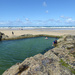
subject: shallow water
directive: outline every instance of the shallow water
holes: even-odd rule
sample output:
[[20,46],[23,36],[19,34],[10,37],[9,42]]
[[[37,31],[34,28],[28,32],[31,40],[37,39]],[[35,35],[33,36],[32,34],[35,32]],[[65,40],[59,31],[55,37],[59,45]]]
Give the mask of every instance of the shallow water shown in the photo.
[[45,37],[38,37],[36,38],[29,38],[16,40],[2,41],[0,43],[0,75],[7,69],[13,65],[19,62],[22,62],[25,58],[36,55],[36,54],[41,53],[43,54],[44,53],[50,49],[54,48],[52,47],[52,43],[55,39],[56,38],[52,38],[48,37],[48,39],[45,39]]

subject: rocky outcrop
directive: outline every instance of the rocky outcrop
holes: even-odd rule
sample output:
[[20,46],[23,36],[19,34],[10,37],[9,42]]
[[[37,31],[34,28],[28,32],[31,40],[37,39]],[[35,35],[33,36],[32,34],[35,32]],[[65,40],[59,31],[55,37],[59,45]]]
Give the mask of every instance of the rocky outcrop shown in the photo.
[[67,35],[69,36],[63,36],[63,38],[60,38],[58,41],[57,47],[54,48],[48,51],[43,55],[42,54],[38,54],[32,57],[28,58],[25,59],[22,63],[18,63],[7,70],[2,74],[5,75],[75,75],[75,36]]
[[0,32],[0,41],[7,37],[4,33]]
[[5,36],[3,35],[5,34],[0,32],[0,42],[2,40],[2,36]]
[[27,34],[23,34],[25,35],[16,36],[14,35],[10,37],[9,36],[5,36],[4,35],[3,40],[13,40],[26,38],[39,37],[43,36],[52,37],[58,37],[58,38],[62,36],[58,36],[48,35],[39,34],[37,35]]
[[8,38],[8,36],[1,32],[0,33],[0,41]]

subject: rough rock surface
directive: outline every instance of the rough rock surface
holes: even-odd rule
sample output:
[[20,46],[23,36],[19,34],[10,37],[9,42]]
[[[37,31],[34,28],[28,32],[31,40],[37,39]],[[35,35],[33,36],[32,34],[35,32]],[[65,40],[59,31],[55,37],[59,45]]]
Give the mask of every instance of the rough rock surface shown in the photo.
[[0,33],[0,41],[6,38],[8,38],[8,36],[1,32]]
[[22,63],[18,63],[15,65],[11,67],[2,74],[5,75],[75,75],[75,36],[67,35],[69,36],[64,36],[64,37],[59,39],[58,42],[57,47],[54,48],[48,51],[43,55],[42,54],[38,54],[32,57],[25,59]]
[[2,37],[4,34],[0,32],[0,42],[2,39]]

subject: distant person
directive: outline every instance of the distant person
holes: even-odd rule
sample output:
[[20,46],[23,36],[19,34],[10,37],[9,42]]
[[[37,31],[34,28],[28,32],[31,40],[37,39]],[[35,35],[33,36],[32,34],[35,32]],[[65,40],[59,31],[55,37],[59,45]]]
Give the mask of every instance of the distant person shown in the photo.
[[14,35],[14,32],[12,30],[12,35]]
[[48,37],[44,38],[47,39],[48,39]]
[[21,30],[23,30],[22,28]]

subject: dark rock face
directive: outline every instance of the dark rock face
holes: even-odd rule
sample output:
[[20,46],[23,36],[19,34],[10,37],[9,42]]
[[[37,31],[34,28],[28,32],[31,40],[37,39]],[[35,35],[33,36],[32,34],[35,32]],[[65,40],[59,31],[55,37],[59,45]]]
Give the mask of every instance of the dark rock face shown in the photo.
[[8,36],[1,32],[0,33],[0,41],[3,40],[7,39],[8,37]]
[[5,34],[0,32],[0,42],[2,40],[2,36]]
[[2,35],[0,35],[0,42],[2,39]]
[[17,64],[13,66],[9,69],[4,72],[3,75],[75,75],[75,59],[74,54],[75,50],[74,52],[75,48],[75,37],[70,35],[66,36],[63,36],[63,38],[60,38],[58,41],[57,47],[55,47],[55,48],[48,51],[43,55],[42,54],[38,54],[32,57],[26,59],[21,63]]

